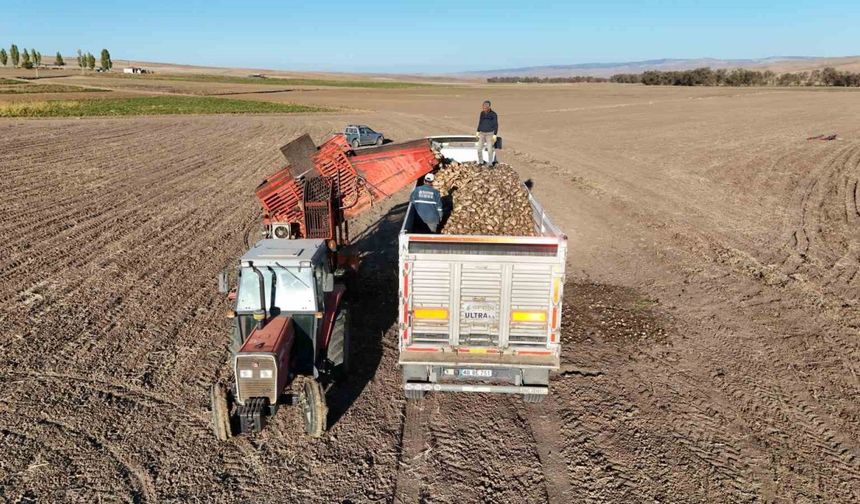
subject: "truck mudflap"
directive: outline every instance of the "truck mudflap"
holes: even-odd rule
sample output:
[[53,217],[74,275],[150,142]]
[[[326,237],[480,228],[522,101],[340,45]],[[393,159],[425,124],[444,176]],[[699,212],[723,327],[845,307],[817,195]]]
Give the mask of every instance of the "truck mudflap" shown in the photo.
[[428,383],[406,382],[403,390],[408,391],[412,390],[418,391],[462,392],[485,393],[494,393],[528,395],[548,395],[548,388],[546,385],[540,386],[518,385],[499,385],[477,384],[437,383]]

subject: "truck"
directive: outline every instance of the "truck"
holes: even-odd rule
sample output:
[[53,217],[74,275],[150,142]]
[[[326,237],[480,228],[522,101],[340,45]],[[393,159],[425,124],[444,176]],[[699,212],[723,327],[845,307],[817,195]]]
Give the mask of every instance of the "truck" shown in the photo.
[[415,209],[409,204],[399,236],[399,317],[398,324],[399,358],[405,396],[411,400],[421,400],[428,391],[521,394],[526,402],[541,402],[548,393],[550,371],[560,369],[560,331],[567,245],[567,237],[550,219],[535,197],[528,192],[536,236],[487,236],[419,233]]

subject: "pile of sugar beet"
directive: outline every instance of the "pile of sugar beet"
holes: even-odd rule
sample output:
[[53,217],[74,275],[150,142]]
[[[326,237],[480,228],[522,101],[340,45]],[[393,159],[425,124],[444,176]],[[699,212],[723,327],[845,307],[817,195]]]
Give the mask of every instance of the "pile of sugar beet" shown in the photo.
[[536,236],[528,195],[528,191],[513,168],[506,164],[498,163],[494,166],[487,166],[474,163],[460,163],[452,161],[442,164],[435,176],[434,186],[451,206],[447,219],[443,221],[442,234],[532,236]]

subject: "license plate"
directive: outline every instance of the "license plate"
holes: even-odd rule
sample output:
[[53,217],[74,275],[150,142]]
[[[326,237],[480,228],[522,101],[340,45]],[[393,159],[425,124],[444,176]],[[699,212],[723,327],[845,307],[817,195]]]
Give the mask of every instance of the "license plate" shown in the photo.
[[494,321],[498,318],[498,305],[491,303],[467,303],[463,305],[463,317],[467,322],[484,323]]
[[457,369],[459,376],[464,377],[472,377],[489,378],[493,376],[493,373],[491,369]]

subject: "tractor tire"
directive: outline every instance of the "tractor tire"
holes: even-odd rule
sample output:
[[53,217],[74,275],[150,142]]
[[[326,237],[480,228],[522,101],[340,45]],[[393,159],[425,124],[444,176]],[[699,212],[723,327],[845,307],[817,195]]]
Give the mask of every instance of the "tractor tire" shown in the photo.
[[333,368],[335,377],[339,379],[343,379],[348,375],[350,367],[349,356],[350,338],[349,309],[345,302],[339,309],[336,315],[327,351],[327,358]]
[[328,409],[326,405],[324,392],[320,383],[313,379],[307,379],[304,383],[300,398],[305,429],[306,434],[314,438],[320,438],[325,431],[327,420]]
[[424,399],[426,391],[422,390],[415,390],[412,389],[404,391],[406,399],[409,401],[419,401]]
[[210,393],[210,400],[212,416],[212,428],[216,438],[222,441],[226,441],[232,437],[232,431],[230,417],[230,409],[227,397],[227,393],[222,384],[216,382],[211,386]]
[[244,342],[240,331],[238,319],[234,323],[230,343],[230,350],[232,355],[237,354],[239,350],[242,346]]
[[360,147],[360,144],[358,140],[357,139],[352,141],[351,146],[354,148],[352,149],[356,149]]
[[543,402],[546,397],[546,394],[523,394],[523,401],[526,403],[538,403]]
[[351,351],[351,317],[347,308],[346,312],[344,328],[344,346],[343,355],[342,374],[345,378],[349,376],[352,370],[350,353]]
[[380,146],[384,144],[384,138],[380,136],[376,141],[375,145]]

